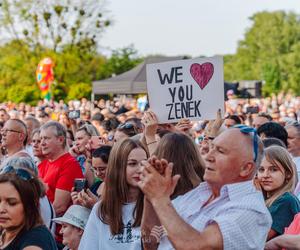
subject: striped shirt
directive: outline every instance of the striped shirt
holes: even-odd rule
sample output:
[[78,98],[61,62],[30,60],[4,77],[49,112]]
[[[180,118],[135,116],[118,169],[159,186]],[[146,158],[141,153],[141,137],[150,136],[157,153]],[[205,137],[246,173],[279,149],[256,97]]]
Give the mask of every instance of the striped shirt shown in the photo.
[[[261,192],[257,191],[254,186],[252,180],[238,183],[226,185],[221,188],[220,196],[205,206],[205,204],[212,194],[210,187],[206,182],[202,183],[196,188],[172,201],[174,207],[179,215],[183,218],[185,222],[189,224],[196,229],[201,232],[211,223],[217,223],[221,232],[223,239],[223,245],[225,250],[241,249],[245,250],[250,249],[263,249],[266,241],[267,235],[271,227],[272,221],[270,214],[266,206]],[[163,236],[158,249],[161,250],[174,249],[166,236]]]

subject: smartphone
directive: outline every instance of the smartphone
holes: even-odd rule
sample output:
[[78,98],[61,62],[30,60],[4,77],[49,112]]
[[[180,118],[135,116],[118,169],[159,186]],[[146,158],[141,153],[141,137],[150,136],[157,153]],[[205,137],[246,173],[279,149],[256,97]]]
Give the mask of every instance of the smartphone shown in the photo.
[[73,110],[75,111],[71,111],[68,113],[68,117],[71,119],[76,119],[80,118],[80,110]]
[[254,107],[252,106],[246,108],[246,113],[254,114],[259,113],[259,107],[255,106]]
[[91,139],[91,149],[96,149],[106,144],[105,139],[100,136],[92,136]]
[[88,183],[86,179],[84,178],[78,178],[74,180],[74,190],[77,192],[79,192],[88,188]]

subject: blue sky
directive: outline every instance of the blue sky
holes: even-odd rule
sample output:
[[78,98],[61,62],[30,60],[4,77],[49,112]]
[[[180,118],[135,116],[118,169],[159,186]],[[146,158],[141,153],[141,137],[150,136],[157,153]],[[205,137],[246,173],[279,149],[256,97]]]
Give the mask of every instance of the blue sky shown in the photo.
[[113,20],[113,25],[104,32],[101,44],[104,46],[103,52],[108,51],[104,48],[109,48],[113,49],[120,48],[133,44],[138,51],[139,55],[144,56],[151,54],[162,54],[171,56],[176,55],[188,55],[195,57],[200,55],[211,56],[218,54],[224,54],[235,53],[237,47],[238,41],[242,39],[247,28],[251,26],[250,16],[257,12],[265,10],[270,11],[278,10],[293,11],[300,14],[300,0],[191,0],[107,0],[106,9],[109,11],[108,14]]

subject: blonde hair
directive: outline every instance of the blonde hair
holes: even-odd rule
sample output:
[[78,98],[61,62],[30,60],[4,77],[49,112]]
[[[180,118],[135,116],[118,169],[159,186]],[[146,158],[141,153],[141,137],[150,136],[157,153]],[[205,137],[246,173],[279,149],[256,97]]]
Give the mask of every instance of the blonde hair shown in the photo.
[[267,207],[270,207],[276,199],[277,199],[285,193],[288,192],[293,192],[295,188],[296,182],[296,166],[291,157],[289,153],[285,148],[275,145],[269,147],[265,149],[265,156],[266,160],[275,166],[279,167],[279,164],[283,167],[285,176],[285,181],[281,187],[273,194],[269,197],[268,196],[265,202],[266,202]]

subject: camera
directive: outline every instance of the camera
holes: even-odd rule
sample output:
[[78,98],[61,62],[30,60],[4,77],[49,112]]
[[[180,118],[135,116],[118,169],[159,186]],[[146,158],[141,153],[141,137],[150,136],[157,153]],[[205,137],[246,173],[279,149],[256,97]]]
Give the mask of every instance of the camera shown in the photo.
[[69,118],[72,119],[76,119],[80,118],[80,110],[76,110],[74,111],[70,111],[68,115]]
[[86,179],[82,178],[78,178],[74,180],[74,190],[77,192],[79,192],[88,188],[88,183]]

